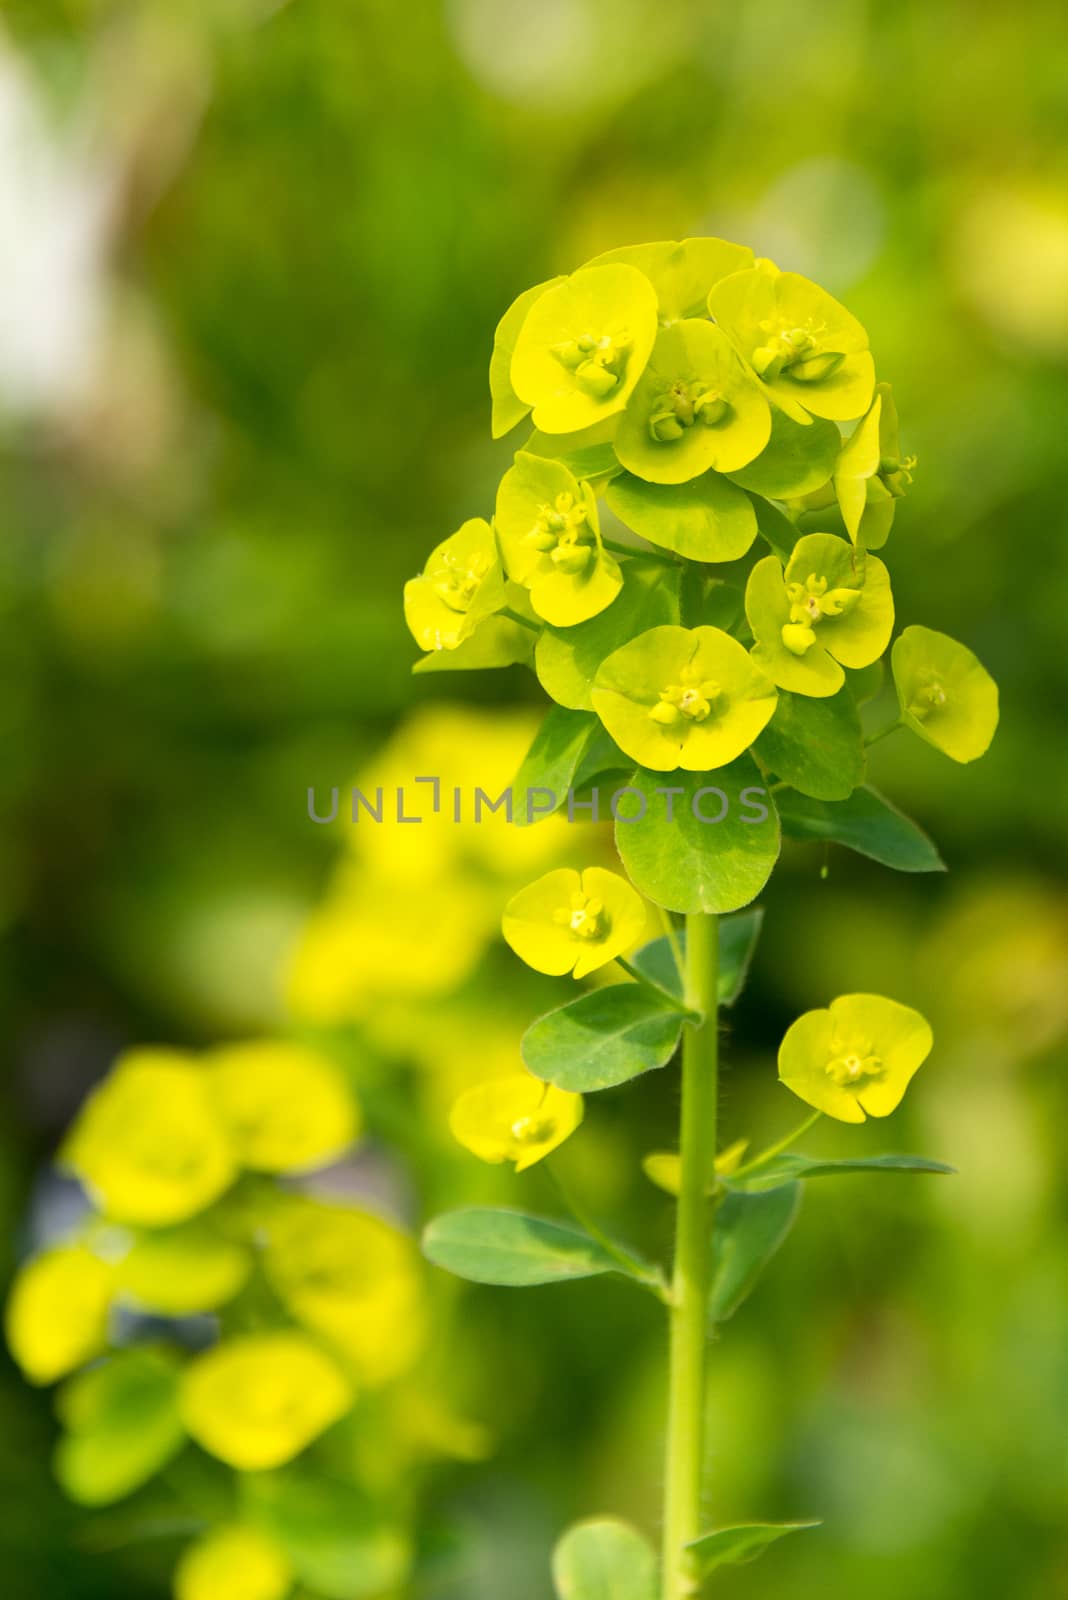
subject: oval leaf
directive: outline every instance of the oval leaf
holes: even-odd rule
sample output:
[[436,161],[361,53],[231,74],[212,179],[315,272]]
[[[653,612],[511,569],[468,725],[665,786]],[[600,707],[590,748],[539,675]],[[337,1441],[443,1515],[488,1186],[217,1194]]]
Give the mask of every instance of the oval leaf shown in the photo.
[[657,1558],[652,1546],[644,1536],[624,1522],[607,1518],[590,1520],[574,1525],[559,1541],[553,1554],[553,1579],[558,1600],[657,1600]]
[[780,691],[774,715],[755,743],[754,750],[775,775],[803,795],[823,800],[845,800],[863,780],[866,764],[861,723],[855,700],[846,687],[831,697],[817,698]]
[[547,713],[522,763],[513,783],[516,825],[526,826],[543,818],[550,813],[536,805],[532,811],[529,801],[533,790],[550,791],[560,804],[565,798],[590,747],[603,730],[599,719],[591,712],[582,712],[555,705]]
[[752,1193],[773,1189],[784,1184],[811,1178],[857,1173],[879,1172],[920,1173],[951,1175],[957,1170],[944,1163],[914,1156],[893,1154],[862,1158],[828,1159],[812,1158],[799,1153],[786,1153],[773,1158],[750,1173],[741,1175],[737,1180],[726,1180],[731,1186]]
[[792,1533],[821,1526],[818,1520],[792,1523],[740,1525],[707,1533],[685,1547],[694,1554],[698,1576],[705,1578],[720,1566],[745,1564],[759,1557],[769,1545]]
[[525,1034],[521,1046],[524,1063],[535,1076],[558,1087],[580,1093],[593,1092],[623,1084],[641,1073],[665,1066],[675,1054],[683,1020],[677,1008],[638,984],[619,984],[592,991],[535,1021]]
[[447,1213],[430,1222],[423,1235],[423,1252],[431,1262],[468,1281],[501,1286],[524,1287],[572,1280],[621,1271],[620,1263],[589,1235],[570,1225],[506,1209],[472,1207]]
[[713,470],[683,484],[650,483],[625,473],[614,480],[606,492],[607,505],[627,527],[653,544],[664,547],[693,560],[705,562],[730,562],[745,555],[757,534],[756,514],[747,494]]
[[799,1184],[789,1183],[765,1192],[753,1194],[732,1192],[723,1200],[716,1213],[712,1249],[712,1269],[708,1307],[711,1321],[721,1322],[731,1317],[752,1290],[764,1268],[782,1245],[796,1218],[801,1192]]
[[[617,820],[615,834],[620,857],[635,887],[655,903],[675,912],[732,912],[747,905],[763,890],[780,851],[780,830],[775,805],[752,758],[746,754],[729,765],[707,773],[653,773],[640,768],[629,783],[646,802],[642,820]],[[620,801],[620,812],[635,817],[639,808],[636,795]]]
[[792,839],[841,844],[890,868],[905,872],[945,871],[945,866],[934,843],[917,825],[871,787],[859,787],[846,801],[830,802],[811,799],[792,790],[780,792],[776,797],[784,833]]

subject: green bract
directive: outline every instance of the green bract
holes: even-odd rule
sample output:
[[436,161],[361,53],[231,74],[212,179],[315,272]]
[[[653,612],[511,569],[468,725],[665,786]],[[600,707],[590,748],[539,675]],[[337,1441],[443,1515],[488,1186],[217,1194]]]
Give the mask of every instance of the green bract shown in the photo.
[[489,371],[489,380],[492,403],[492,436],[497,438],[508,432],[529,413],[530,406],[521,400],[512,386],[511,367],[516,341],[529,312],[544,292],[566,281],[561,275],[537,285],[521,293],[512,303],[497,325]]
[[660,323],[666,325],[682,318],[705,318],[708,314],[707,300],[710,289],[726,276],[753,265],[753,253],[749,248],[710,237],[620,247],[600,255],[586,265],[593,267],[614,263],[623,263],[637,268],[649,279],[657,295]]
[[739,469],[756,458],[768,442],[771,427],[769,406],[757,385],[745,372],[725,335],[709,322],[690,318],[661,329],[645,370],[629,400],[615,440],[617,458],[634,475],[652,483],[675,484],[686,482],[713,468],[725,472]]
[[777,556],[766,557],[752,569],[746,593],[746,612],[757,644],[752,654],[779,687],[810,696],[830,696],[844,684],[843,667],[862,668],[877,660],[886,648],[893,627],[894,611],[887,569],[878,558],[866,555],[832,534],[810,534],[799,539],[783,571]]
[[959,763],[967,763],[986,753],[999,722],[998,686],[972,652],[949,636],[915,624],[905,630],[893,646],[892,667],[903,721],[928,742]]
[[834,488],[846,527],[854,543],[861,543],[868,549],[880,548],[886,541],[893,519],[897,498],[902,497],[911,481],[915,458],[902,459],[900,455],[897,412],[888,384],[877,384],[871,408],[842,448],[834,468]]
[[492,528],[483,518],[467,520],[460,529],[433,550],[421,575],[405,584],[404,597],[405,619],[414,638],[424,651],[454,650],[473,634],[480,622],[501,609],[505,602],[506,584]]
[[522,402],[533,409],[535,426],[548,433],[565,433],[584,428],[623,408],[649,357],[657,327],[657,296],[648,279],[633,266],[618,264],[584,268],[537,296],[516,338],[510,371],[512,389]]
[[588,620],[609,605],[621,589],[622,577],[618,562],[603,549],[595,499],[589,484],[579,482],[563,464],[519,451],[513,467],[504,476],[498,489],[496,523],[508,576],[529,590],[531,603],[536,613],[550,623],[565,627]]
[[769,261],[762,261],[749,270],[733,274],[714,287],[709,296],[710,313],[786,415],[803,424],[812,416],[841,421],[858,417],[869,408],[874,384],[874,365],[868,349],[868,337],[861,324],[823,289],[796,273],[782,272]]
[[668,625],[648,630],[608,657],[599,668],[592,691],[593,707],[620,748],[644,767],[661,772],[677,770],[705,771],[727,765],[748,748],[767,724],[775,708],[776,694],[772,681],[738,642],[716,627],[681,628]]
[[652,543],[699,562],[728,562],[744,556],[757,535],[757,521],[750,498],[721,474],[711,470],[684,484],[650,483],[629,474],[620,474],[608,484],[605,498],[609,507],[629,528]]

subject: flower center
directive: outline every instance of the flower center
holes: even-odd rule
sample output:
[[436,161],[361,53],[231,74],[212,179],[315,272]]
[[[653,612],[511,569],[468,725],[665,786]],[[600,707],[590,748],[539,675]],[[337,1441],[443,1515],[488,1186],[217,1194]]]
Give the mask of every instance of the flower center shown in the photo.
[[454,554],[448,553],[432,575],[432,581],[435,592],[451,610],[462,613],[469,609],[490,566],[490,558],[483,554],[475,554],[466,564]]
[[599,899],[589,896],[578,890],[571,898],[568,906],[559,908],[554,915],[554,920],[559,924],[567,927],[574,938],[582,940],[603,939],[609,930],[603,902]]
[[510,1132],[513,1139],[520,1145],[531,1145],[548,1137],[553,1131],[551,1118],[528,1115],[517,1119],[511,1124]]
[[832,1047],[836,1052],[826,1066],[825,1071],[835,1084],[843,1087],[860,1086],[865,1079],[880,1076],[884,1070],[882,1061],[873,1052],[870,1042],[866,1040],[854,1040],[841,1044],[832,1040]]
[[845,359],[843,352],[827,351],[822,344],[826,325],[809,322],[804,326],[791,326],[781,321],[765,320],[758,326],[766,341],[754,350],[751,363],[758,376],[770,380],[784,374],[803,382],[816,382],[831,376]]
[[594,399],[606,398],[617,387],[625,371],[627,357],[632,341],[628,332],[624,330],[613,335],[585,332],[574,339],[569,339],[551,346],[551,353],[564,368],[573,375],[578,386]]
[[681,683],[669,685],[661,691],[657,704],[649,712],[650,718],[665,728],[671,728],[678,732],[685,732],[690,724],[703,722],[714,712],[715,704],[722,696],[721,685],[714,680],[694,681],[688,671],[683,671]]
[[554,566],[565,573],[576,574],[585,571],[594,557],[594,535],[589,527],[586,506],[569,491],[562,491],[552,503],[540,506],[536,523],[526,536],[526,541],[542,554],[548,555]]
[[940,681],[933,679],[917,691],[908,707],[908,713],[918,720],[923,720],[930,716],[932,712],[940,710],[946,706],[948,699],[946,691]]
[[668,443],[680,439],[688,429],[698,423],[711,427],[718,426],[725,421],[731,409],[729,402],[718,389],[708,387],[700,381],[686,384],[680,380],[673,384],[664,394],[650,416],[648,426],[650,435],[655,442]]
[[790,603],[790,620],[780,629],[783,645],[795,655],[802,656],[816,641],[815,629],[821,622],[848,614],[860,600],[860,590],[843,588],[828,589],[828,579],[812,573],[803,582],[795,581],[786,585],[787,597]]

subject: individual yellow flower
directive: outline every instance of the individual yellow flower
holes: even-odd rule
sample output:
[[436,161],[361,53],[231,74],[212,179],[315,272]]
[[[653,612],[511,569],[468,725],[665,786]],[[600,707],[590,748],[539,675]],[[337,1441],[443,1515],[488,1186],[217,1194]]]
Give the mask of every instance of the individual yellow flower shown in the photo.
[[175,1572],[174,1585],[175,1600],[285,1600],[292,1587],[293,1575],[286,1553],[265,1533],[250,1525],[233,1524],[210,1530],[185,1551]]
[[510,368],[511,385],[518,399],[534,409],[534,426],[547,433],[565,433],[583,429],[623,408],[648,359],[657,329],[657,301],[654,289],[642,272],[626,264],[585,267],[536,298],[517,336]]
[[930,1026],[918,1011],[878,995],[854,994],[836,998],[828,1009],[809,1011],[792,1024],[781,1043],[778,1060],[780,1080],[807,1103],[841,1121],[861,1123],[867,1115],[884,1118],[897,1108],[911,1079],[930,1052],[933,1041]]
[[294,1198],[276,1209],[268,1223],[264,1265],[269,1281],[294,1317],[311,1331],[322,1336],[343,1357],[362,1386],[376,1387],[410,1368],[424,1345],[426,1325],[422,1278],[414,1245],[402,1232],[372,1213]]
[[783,272],[764,259],[751,268],[727,276],[711,289],[707,304],[712,315],[776,403],[792,419],[805,424],[813,416],[841,422],[861,416],[870,406],[874,385],[874,367],[864,327],[826,291],[797,273]]
[[983,756],[992,741],[999,719],[998,685],[971,651],[947,635],[915,624],[905,629],[894,644],[891,661],[903,722],[927,742],[963,764]]
[[499,485],[496,506],[496,523],[508,576],[529,590],[531,606],[538,616],[556,626],[573,626],[604,610],[615,598],[623,583],[618,561],[602,547],[595,497],[588,483],[580,483],[562,463],[520,451]]
[[308,1170],[335,1160],[354,1142],[360,1128],[356,1099],[339,1068],[316,1050],[294,1042],[265,1040],[226,1046],[208,1054],[205,1065],[210,1092],[242,1166],[261,1172],[288,1172]]
[[501,609],[506,600],[506,584],[492,527],[483,518],[470,519],[431,552],[421,575],[404,585],[404,616],[415,641],[426,651],[453,651],[472,635],[479,623]]
[[30,1383],[50,1384],[101,1353],[106,1341],[108,1313],[113,1281],[112,1269],[81,1246],[66,1246],[49,1250],[28,1262],[18,1272],[5,1310],[5,1332],[12,1354]]
[[690,629],[667,625],[645,631],[606,658],[598,669],[591,692],[592,704],[614,741],[635,761],[654,771],[707,771],[727,764],[743,753],[761,733],[774,713],[778,695],[770,677],[737,640],[713,626]]
[[771,420],[767,398],[744,367],[724,333],[707,320],[687,319],[661,329],[646,369],[627,404],[614,444],[621,465],[643,481],[680,485],[713,469],[726,473],[743,467],[760,455],[770,438]]
[[193,1361],[184,1372],[181,1403],[183,1420],[189,1433],[206,1450],[239,1471],[261,1471],[277,1467],[293,1458],[344,1414],[353,1401],[353,1389],[335,1362],[309,1338],[295,1331],[256,1333],[230,1339]]
[[470,1088],[456,1101],[450,1116],[450,1129],[459,1143],[480,1159],[493,1165],[513,1161],[517,1172],[524,1171],[559,1147],[583,1121],[583,1096],[550,1086],[522,1072]]
[[232,1182],[237,1172],[234,1153],[227,1133],[211,1103],[205,1075],[192,1058],[166,1049],[138,1049],[123,1057],[85,1105],[64,1146],[61,1159],[83,1181],[102,1210],[113,1220],[143,1226],[160,1226],[181,1221],[210,1205]]
[[783,572],[777,556],[766,557],[751,570],[746,591],[746,613],[755,639],[754,658],[780,688],[815,698],[834,695],[844,682],[843,667],[855,669],[868,666],[883,654],[893,629],[894,609],[887,568],[879,559],[830,534],[818,533],[799,538]]
[[556,977],[570,973],[578,980],[621,955],[645,934],[646,916],[643,900],[621,875],[593,866],[581,872],[564,867],[550,872],[524,888],[506,904],[502,925],[504,938],[519,957],[537,971]]

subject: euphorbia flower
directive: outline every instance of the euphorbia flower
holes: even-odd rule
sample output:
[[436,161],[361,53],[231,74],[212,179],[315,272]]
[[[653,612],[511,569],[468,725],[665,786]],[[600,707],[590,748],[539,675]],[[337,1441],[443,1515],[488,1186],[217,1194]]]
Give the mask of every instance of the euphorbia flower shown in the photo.
[[915,458],[901,459],[898,432],[898,419],[889,384],[878,384],[870,410],[841,449],[833,474],[834,487],[845,524],[853,543],[862,543],[866,549],[881,548],[888,536],[897,501],[911,482]]
[[658,771],[704,771],[730,763],[753,743],[773,715],[777,699],[773,682],[740,643],[718,628],[707,626],[690,629],[668,625],[645,631],[611,654],[599,667],[591,693],[593,706],[616,743],[640,765]]
[[996,730],[999,716],[998,686],[973,653],[951,637],[916,624],[904,630],[894,644],[891,661],[903,722],[928,742],[959,763],[967,763],[986,753]]
[[237,1173],[236,1151],[210,1096],[207,1075],[194,1059],[166,1049],[137,1049],[125,1057],[88,1099],[63,1148],[62,1159],[84,1183],[102,1211],[112,1220],[143,1226],[159,1226],[179,1222],[206,1208],[227,1189]]
[[210,1053],[205,1062],[207,1082],[213,1103],[227,1129],[240,1163],[251,1170],[265,1172],[298,1172],[321,1166],[338,1158],[357,1137],[360,1123],[356,1101],[339,1067],[317,1051],[297,1043],[277,1039],[227,1045]]
[[501,926],[505,939],[518,956],[537,971],[556,977],[570,973],[577,980],[615,959],[642,938],[647,917],[643,900],[621,875],[593,866],[581,872],[564,868],[551,871],[519,891],[507,904]]
[[335,1362],[310,1338],[295,1331],[269,1331],[228,1339],[194,1360],[184,1372],[181,1399],[182,1419],[189,1433],[205,1450],[239,1471],[266,1471],[289,1461],[342,1416],[354,1400],[351,1385]]
[[815,697],[834,695],[844,682],[843,666],[853,669],[868,666],[883,654],[893,629],[894,610],[887,569],[882,562],[831,534],[816,533],[799,539],[784,571],[776,555],[767,557],[752,569],[746,591],[746,613],[755,638],[754,657],[780,688]]
[[570,1136],[583,1120],[583,1097],[541,1082],[528,1074],[519,1073],[472,1087],[458,1098],[450,1114],[450,1128],[457,1141],[480,1159],[493,1165],[512,1161],[519,1173],[547,1156]]
[[750,269],[733,274],[711,288],[708,304],[713,317],[780,408],[797,421],[806,423],[811,415],[838,421],[856,418],[868,410],[874,388],[874,366],[863,326],[827,292],[799,274],[781,271],[765,259]]
[[880,995],[856,994],[836,998],[827,1009],[808,1011],[790,1026],[780,1046],[778,1060],[780,1080],[807,1103],[841,1121],[860,1123],[869,1115],[882,1118],[897,1109],[910,1080],[930,1052],[933,1041],[930,1026],[919,1012]]
[[508,575],[529,590],[533,610],[552,625],[568,627],[591,618],[610,604],[623,585],[618,561],[602,547],[595,497],[588,483],[580,483],[561,462],[520,452],[499,485],[496,513],[497,529]]
[[615,264],[583,268],[536,298],[516,338],[510,372],[512,388],[523,404],[533,407],[534,425],[546,433],[566,433],[584,428],[622,409],[645,367],[657,330],[657,296],[646,276],[631,265]]
[[480,622],[501,609],[505,602],[506,583],[492,527],[482,518],[472,518],[430,553],[422,574],[404,585],[404,610],[406,623],[419,646],[426,651],[453,650],[472,635]]
[[770,411],[765,397],[743,368],[725,335],[708,320],[686,319],[661,328],[647,366],[632,395],[616,435],[615,448],[620,462],[632,473],[646,481],[669,484],[686,482],[713,468],[724,473],[743,467],[761,453],[770,436]]

